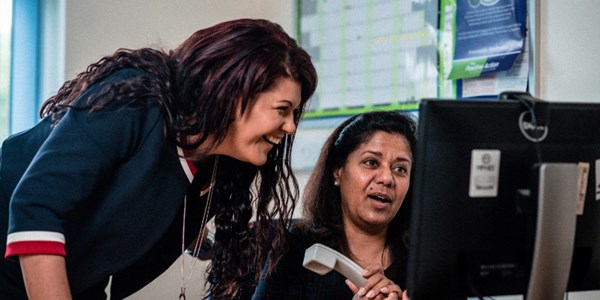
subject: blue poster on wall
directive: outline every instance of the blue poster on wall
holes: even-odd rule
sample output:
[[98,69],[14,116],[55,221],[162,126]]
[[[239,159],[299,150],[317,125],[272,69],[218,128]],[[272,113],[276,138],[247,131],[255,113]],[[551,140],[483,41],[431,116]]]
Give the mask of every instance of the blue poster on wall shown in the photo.
[[523,49],[525,39],[526,21],[526,0],[442,0],[441,11],[442,19],[441,38],[444,74],[447,79],[456,79],[476,77],[488,73],[502,71],[510,69],[517,57]]

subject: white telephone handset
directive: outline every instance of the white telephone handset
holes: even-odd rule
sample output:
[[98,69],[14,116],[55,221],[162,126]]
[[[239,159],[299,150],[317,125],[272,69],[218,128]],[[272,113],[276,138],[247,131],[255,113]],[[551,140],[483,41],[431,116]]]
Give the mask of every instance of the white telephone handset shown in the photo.
[[342,254],[320,243],[316,243],[307,249],[306,248],[303,264],[304,267],[312,271],[321,275],[324,275],[335,269],[337,271],[348,279],[358,287],[362,287],[365,283],[367,279],[362,276],[363,270],[360,266],[350,259]]

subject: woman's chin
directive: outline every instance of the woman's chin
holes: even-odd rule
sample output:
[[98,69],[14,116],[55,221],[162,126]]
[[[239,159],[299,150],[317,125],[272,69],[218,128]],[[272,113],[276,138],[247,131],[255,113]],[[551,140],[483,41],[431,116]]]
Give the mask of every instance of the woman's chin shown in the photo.
[[265,154],[264,156],[260,156],[250,157],[246,156],[242,157],[233,157],[236,159],[244,162],[249,163],[258,167],[264,165],[267,161],[267,157]]
[[249,162],[256,166],[259,167],[265,165],[267,161],[266,157],[263,159],[251,162]]

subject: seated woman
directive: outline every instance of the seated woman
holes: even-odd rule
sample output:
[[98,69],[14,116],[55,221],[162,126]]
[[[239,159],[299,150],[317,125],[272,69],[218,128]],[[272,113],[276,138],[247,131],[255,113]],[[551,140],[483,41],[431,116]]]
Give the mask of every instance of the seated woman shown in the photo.
[[[409,200],[408,193],[411,175],[414,149],[416,142],[415,132],[416,126],[412,118],[405,114],[397,112],[370,112],[351,117],[336,128],[324,145],[304,192],[303,203],[303,219],[292,226],[287,252],[274,268],[271,276],[262,276],[252,299],[354,299],[360,298],[377,299],[408,299],[406,292],[400,289],[406,282],[406,273]],[[364,269],[363,275],[367,280],[363,287],[358,287],[338,273],[333,271],[323,276],[302,267],[305,250],[315,243],[321,243],[338,251],[351,259]],[[265,266],[264,273],[276,263],[272,261]]]

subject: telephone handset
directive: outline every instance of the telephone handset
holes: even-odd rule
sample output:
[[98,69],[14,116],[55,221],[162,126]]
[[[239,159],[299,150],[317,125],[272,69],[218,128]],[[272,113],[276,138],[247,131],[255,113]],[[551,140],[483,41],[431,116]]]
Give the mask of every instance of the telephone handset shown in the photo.
[[314,245],[306,249],[303,264],[304,267],[320,275],[324,275],[333,270],[337,271],[348,279],[358,287],[362,287],[365,283],[367,279],[362,276],[363,270],[360,266],[350,259],[342,254],[331,248],[319,243],[315,243]]

